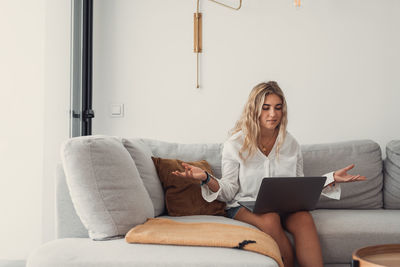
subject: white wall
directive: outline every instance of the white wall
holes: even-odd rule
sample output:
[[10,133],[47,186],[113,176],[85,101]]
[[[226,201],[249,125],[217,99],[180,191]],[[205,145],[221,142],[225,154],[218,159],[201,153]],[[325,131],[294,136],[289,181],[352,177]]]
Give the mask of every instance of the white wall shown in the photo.
[[59,150],[62,142],[69,137],[69,116],[70,90],[70,64],[71,30],[71,0],[46,0],[46,22],[45,29],[46,33],[45,46],[46,50],[45,57],[45,106],[44,157],[43,166],[44,172],[42,188],[43,192],[43,200],[42,204],[43,212],[42,216],[43,220],[42,227],[42,241],[45,242],[55,238],[55,180],[56,166],[61,162]]
[[0,50],[0,108],[1,120],[0,143],[0,166],[1,171],[0,188],[0,208],[1,212],[0,229],[0,259],[20,259],[25,258],[32,248],[41,243],[42,207],[43,146],[44,120],[44,18],[45,14],[44,1],[32,1],[28,0],[14,1],[0,0],[0,31],[1,35]]
[[0,44],[0,111],[2,115],[0,137],[0,164],[1,168],[0,191],[0,208],[1,212],[0,233],[0,259],[25,259],[31,251],[42,243],[55,237],[54,177],[56,164],[60,162],[59,149],[61,142],[68,137],[68,116],[70,81],[70,66],[69,62],[70,48],[70,28],[71,4],[69,0],[26,0],[20,1],[0,0],[0,30],[2,37]]
[[[400,69],[400,1],[394,0],[348,0],[344,1],[324,0],[304,0],[302,8],[294,8],[293,1],[267,0],[244,0],[242,9],[236,12],[204,0],[200,1],[203,14],[203,53],[201,57],[201,89],[195,89],[195,55],[193,51],[193,17],[196,1],[179,0],[159,1],[97,0],[95,4],[94,71],[95,108],[94,133],[127,136],[136,136],[183,142],[223,142],[238,116],[252,87],[260,81],[277,80],[286,94],[289,106],[289,129],[301,143],[316,143],[368,138],[377,141],[382,147],[391,139],[400,138],[399,108],[400,90],[400,80],[396,77]],[[125,118],[111,118],[108,111],[110,103],[125,103]],[[239,1],[224,1],[235,4]]]

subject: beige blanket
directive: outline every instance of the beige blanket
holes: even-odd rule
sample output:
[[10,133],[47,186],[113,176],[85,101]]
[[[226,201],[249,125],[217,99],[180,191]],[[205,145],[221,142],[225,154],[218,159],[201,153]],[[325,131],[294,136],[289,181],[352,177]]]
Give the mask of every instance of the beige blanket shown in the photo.
[[283,264],[278,246],[271,236],[259,230],[241,226],[217,223],[186,223],[178,222],[168,219],[158,218],[150,219],[146,222],[133,228],[126,234],[125,238],[128,243],[161,244],[196,246],[211,246],[218,247],[239,248],[263,254],[272,258],[282,267]]

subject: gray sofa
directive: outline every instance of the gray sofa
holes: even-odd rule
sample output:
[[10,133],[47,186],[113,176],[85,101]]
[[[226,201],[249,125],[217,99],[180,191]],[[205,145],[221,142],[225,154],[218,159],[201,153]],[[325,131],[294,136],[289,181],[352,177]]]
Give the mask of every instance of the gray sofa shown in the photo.
[[[369,140],[354,141],[328,144],[302,145],[305,175],[319,175],[355,163],[354,173],[359,173],[366,176],[368,180],[362,182],[342,184],[342,198],[338,201],[321,197],[316,210],[312,211],[322,246],[324,265],[329,266],[349,266],[351,262],[351,254],[356,249],[365,246],[388,243],[400,243],[400,141],[393,141],[387,144],[385,161],[382,159],[381,150],[378,144]],[[97,224],[92,224],[90,214],[83,214],[87,206],[81,207],[76,192],[84,185],[69,178],[67,184],[63,168],[60,164],[57,171],[57,239],[42,245],[31,253],[27,261],[27,267],[47,267],[116,266],[120,267],[137,266],[278,266],[274,260],[263,255],[247,251],[227,248],[129,244],[123,239],[110,238],[106,241],[92,241],[84,224],[89,228],[96,228]],[[118,139],[132,157],[154,207],[153,215],[184,222],[218,222],[238,225],[251,226],[225,217],[204,215],[173,217],[163,215],[164,205],[159,205],[164,197],[159,185],[145,180],[155,172],[149,164],[149,154],[157,157],[179,159],[186,161],[208,160],[216,177],[221,177],[221,156],[222,144],[178,144],[146,139]],[[73,165],[64,164],[64,168],[69,168],[75,171],[81,164],[85,164],[84,159],[78,157],[78,161]],[[78,140],[108,139],[106,137],[94,137],[80,137]],[[136,209],[137,214],[143,211],[141,206]],[[76,175],[69,170],[67,176]],[[83,153],[73,148],[75,154]],[[64,161],[70,157],[64,154]],[[91,238],[97,234],[91,231]],[[117,164],[122,162],[119,158]]]

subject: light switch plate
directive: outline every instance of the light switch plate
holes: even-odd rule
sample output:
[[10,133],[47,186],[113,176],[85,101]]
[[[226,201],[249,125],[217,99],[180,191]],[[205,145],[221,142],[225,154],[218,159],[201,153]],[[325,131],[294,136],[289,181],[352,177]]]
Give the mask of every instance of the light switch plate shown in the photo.
[[124,104],[111,104],[110,107],[110,116],[113,117],[124,117]]

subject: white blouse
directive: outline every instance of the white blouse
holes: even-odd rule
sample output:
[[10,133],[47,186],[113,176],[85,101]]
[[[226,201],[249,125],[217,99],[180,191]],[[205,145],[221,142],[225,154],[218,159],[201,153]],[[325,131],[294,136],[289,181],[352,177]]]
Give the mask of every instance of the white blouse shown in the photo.
[[[217,199],[227,203],[227,209],[234,207],[239,206],[238,201],[255,201],[263,178],[266,177],[287,177],[304,176],[303,169],[303,160],[300,146],[291,134],[287,132],[286,137],[279,151],[279,158],[276,158],[275,152],[277,143],[276,141],[268,157],[258,149],[254,155],[250,157],[244,162],[239,155],[244,139],[242,132],[238,132],[232,136],[225,142],[222,154],[222,178],[217,180],[220,187],[218,191],[213,193],[206,184],[201,187],[202,195],[206,201],[211,202]],[[330,198],[336,199],[340,199],[341,189],[339,184],[333,184],[333,186],[328,186],[323,189],[322,194]],[[323,175],[327,177],[325,186],[334,182],[333,172]]]

